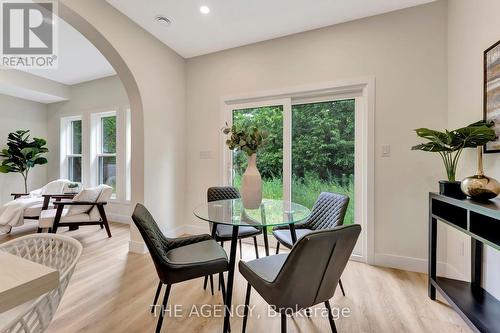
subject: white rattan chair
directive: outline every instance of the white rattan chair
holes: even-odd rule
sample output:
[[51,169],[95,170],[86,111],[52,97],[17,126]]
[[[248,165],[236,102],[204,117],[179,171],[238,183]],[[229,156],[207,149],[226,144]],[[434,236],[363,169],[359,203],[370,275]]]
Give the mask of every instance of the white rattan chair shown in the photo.
[[0,314],[0,331],[7,333],[27,333],[44,332],[49,325],[55,313],[71,277],[82,252],[82,245],[76,240],[70,237],[53,234],[35,234],[21,237],[10,241],[0,245],[0,251],[4,251],[43,265],[59,270],[60,276],[59,286],[55,289],[35,299],[8,311]]

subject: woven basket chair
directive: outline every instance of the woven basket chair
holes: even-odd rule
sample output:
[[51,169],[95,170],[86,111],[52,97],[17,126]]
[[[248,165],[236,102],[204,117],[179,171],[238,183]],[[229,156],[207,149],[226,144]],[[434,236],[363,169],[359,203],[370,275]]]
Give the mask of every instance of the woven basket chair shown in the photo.
[[35,234],[21,237],[10,241],[0,245],[0,250],[49,267],[59,270],[59,286],[55,289],[39,297],[33,301],[28,302],[6,312],[0,314],[0,331],[7,333],[33,333],[44,332],[49,325],[55,313],[71,277],[82,252],[82,245],[76,240],[70,237],[54,234]]

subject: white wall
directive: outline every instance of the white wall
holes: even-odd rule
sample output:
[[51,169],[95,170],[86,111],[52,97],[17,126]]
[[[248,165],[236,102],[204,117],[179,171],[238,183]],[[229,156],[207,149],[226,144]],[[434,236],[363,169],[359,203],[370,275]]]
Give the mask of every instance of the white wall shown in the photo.
[[[4,95],[0,95],[0,149],[6,148],[7,139],[8,133],[21,129],[26,129],[31,131],[32,137],[38,137],[48,139],[47,134],[47,112],[46,105],[9,96]],[[12,173],[6,174],[0,173],[0,205],[13,199],[10,194],[16,192],[20,193],[24,192],[24,182],[22,176],[16,173]],[[47,164],[41,166],[37,166],[29,173],[28,191],[41,187],[47,183]]]
[[[446,50],[447,46],[446,3],[442,1],[430,4],[264,42],[187,60],[187,129],[185,137],[188,145],[185,217],[187,223],[196,226],[206,226],[192,216],[192,208],[205,201],[207,187],[219,184],[221,140],[221,98],[228,95],[371,75],[376,76],[375,145],[375,258],[377,263],[417,270],[426,271],[427,245],[427,218],[428,192],[437,189],[437,180],[444,177],[439,160],[429,154],[409,150],[418,141],[412,129],[423,126],[443,128],[447,123],[447,81]],[[392,158],[380,158],[382,144],[391,144]],[[199,151],[212,151],[212,159],[199,159]]]
[[[500,1],[494,0],[471,1],[467,0],[451,0],[447,2],[449,7],[448,18],[448,123],[450,128],[460,127],[469,123],[482,119],[483,111],[483,52],[500,39],[500,21],[498,17],[500,10]],[[448,262],[465,276],[470,276],[469,260],[470,256],[470,240],[456,232],[448,234]],[[483,283],[490,292],[500,299],[500,284],[498,280],[500,273],[500,255],[494,250],[487,247],[483,277]],[[464,155],[459,168],[457,178],[460,179],[473,174],[476,169],[476,161],[475,152],[471,150]],[[500,154],[487,154],[484,158],[486,174],[500,180]],[[462,241],[465,245],[465,257],[460,255]]]
[[[48,172],[48,178],[51,180],[61,178],[60,167],[60,134],[61,118],[71,116],[81,116],[84,124],[83,133],[86,138],[83,143],[84,154],[88,156],[89,152],[88,139],[88,134],[90,123],[90,115],[93,113],[114,110],[118,112],[120,119],[124,119],[126,111],[129,107],[129,101],[125,90],[120,80],[117,76],[112,76],[75,85],[69,87],[70,100],[56,103],[48,104],[48,134],[50,145],[50,160],[53,162]],[[120,201],[115,201],[107,207],[110,220],[122,222],[129,222],[133,207],[132,203],[128,203],[120,199]]]

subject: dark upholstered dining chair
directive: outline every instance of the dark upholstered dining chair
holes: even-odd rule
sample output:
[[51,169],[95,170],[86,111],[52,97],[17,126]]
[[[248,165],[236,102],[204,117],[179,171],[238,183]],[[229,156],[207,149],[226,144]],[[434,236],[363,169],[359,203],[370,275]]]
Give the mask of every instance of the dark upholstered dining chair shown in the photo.
[[281,319],[281,332],[286,332],[286,316],[324,302],[328,312],[328,316],[332,332],[337,332],[329,301],[333,296],[340,277],[347,264],[362,228],[358,225],[349,225],[323,230],[313,231],[300,239],[294,246],[289,254],[279,254],[247,262],[239,261],[239,271],[248,282],[246,294],[242,333],[245,333],[248,314],[250,296],[252,287],[264,298],[268,304],[274,307],[276,312],[280,313]]
[[[157,302],[163,284],[167,284],[167,287],[162,305],[162,310],[166,307],[172,284],[219,273],[219,277],[222,281],[222,292],[223,300],[225,300],[225,291],[223,279],[223,272],[228,270],[228,261],[226,253],[222,247],[208,234],[184,237],[172,239],[164,236],[157,224],[147,209],[142,204],[137,204],[132,216],[134,222],[141,234],[145,242],[153,261],[160,281],[155,295],[151,312],[153,312]],[[160,332],[165,311],[160,311],[160,315],[157,322],[156,333]]]
[[[297,240],[314,231],[330,229],[339,226],[343,225],[344,219],[349,202],[349,197],[338,193],[322,192],[317,199],[307,220],[301,223],[295,224]],[[280,253],[279,252],[280,243],[290,249],[294,246],[291,238],[289,226],[280,226],[273,228],[273,234],[277,240],[276,254]],[[345,296],[345,292],[341,280],[338,281],[343,295]]]
[[[228,186],[221,186],[219,187],[210,187],[207,191],[207,201],[210,202],[222,200],[240,199],[240,194],[237,188]],[[242,257],[242,248],[241,239],[253,237],[256,258],[259,258],[259,255],[256,237],[262,233],[262,228],[259,228],[251,226],[240,226],[238,232],[238,236],[240,252],[240,260]],[[225,241],[230,241],[232,237],[232,226],[217,224],[215,232],[215,240],[223,245]],[[211,275],[210,278],[211,288],[213,293],[213,279]],[[206,276],[204,283],[204,289],[206,289],[208,279]],[[213,224],[210,224],[210,228],[213,229]]]

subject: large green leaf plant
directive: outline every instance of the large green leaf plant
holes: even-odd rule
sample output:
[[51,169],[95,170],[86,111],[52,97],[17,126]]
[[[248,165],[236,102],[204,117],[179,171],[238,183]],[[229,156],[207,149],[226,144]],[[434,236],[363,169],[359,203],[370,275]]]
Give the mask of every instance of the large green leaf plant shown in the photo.
[[9,134],[8,137],[7,148],[0,150],[0,156],[1,160],[0,169],[0,173],[20,173],[24,180],[24,185],[25,193],[27,193],[28,189],[27,183],[29,171],[37,165],[42,165],[48,162],[46,158],[41,156],[49,151],[46,147],[46,140],[38,138],[30,139],[30,130],[17,130],[17,131]]
[[444,163],[448,180],[452,182],[456,181],[456,171],[459,159],[464,148],[475,148],[483,145],[497,138],[494,129],[493,131],[494,122],[479,121],[465,127],[450,131],[446,130],[442,132],[425,128],[420,128],[415,130],[416,134],[420,137],[430,141],[412,147],[412,150],[420,150],[428,152],[435,152],[440,155]]

